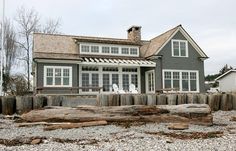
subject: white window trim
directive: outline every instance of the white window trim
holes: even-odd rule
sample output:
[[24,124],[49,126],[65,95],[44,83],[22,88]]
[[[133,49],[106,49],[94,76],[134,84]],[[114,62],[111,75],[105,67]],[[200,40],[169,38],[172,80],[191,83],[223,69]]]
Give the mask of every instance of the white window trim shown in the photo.
[[[151,71],[146,71],[145,73],[145,77],[146,89],[146,93],[155,93],[155,70],[149,70]],[[148,81],[148,75],[149,73],[153,73],[153,77],[154,89],[153,91],[149,91],[148,87],[149,88],[148,86],[149,84]]]
[[[80,54],[84,54],[99,55],[107,55],[111,56],[109,55],[116,56],[126,56],[139,57],[139,48],[138,46],[126,45],[118,45],[106,44],[90,43],[79,43],[79,46]],[[91,46],[98,46],[99,48],[99,52],[95,53],[97,52],[91,52]],[[89,52],[84,52],[80,51],[82,50],[82,45],[90,46],[89,47]],[[102,47],[109,47],[110,51],[109,53],[103,53],[102,51]],[[122,54],[121,49],[124,48],[129,48],[129,54]],[[118,47],[118,53],[111,53],[111,47]],[[133,48],[137,49],[137,54],[130,54],[130,49]]]
[[[43,72],[44,77],[44,81],[43,84],[44,82],[44,87],[72,87],[72,67],[68,66],[44,66],[44,74]],[[63,80],[63,69],[69,69],[69,75],[70,73],[69,80],[69,85],[63,85],[63,81],[61,81],[61,85],[55,85],[55,68],[60,68],[62,72],[61,71],[62,77]],[[53,80],[52,85],[47,85],[46,80],[46,76],[47,78],[46,73],[48,68],[52,68],[53,70]]]
[[[182,40],[172,39],[171,42],[171,47],[172,57],[189,57],[188,50],[188,41],[186,40]],[[180,46],[180,42],[185,42],[186,46],[186,56],[181,56]],[[179,56],[175,56],[174,53],[174,44],[172,43],[177,42],[179,43]]]
[[[103,73],[108,73],[109,75],[110,81],[110,85],[112,85],[113,84],[111,78],[112,80],[112,74],[118,74],[119,80],[119,88],[122,88],[123,90],[123,81],[122,77],[123,73],[125,73],[129,74],[129,78],[130,78],[129,84],[131,84],[131,74],[137,74],[138,78],[137,80],[138,84],[138,91],[139,93],[141,89],[140,84],[140,67],[136,67],[135,65],[135,68],[137,68],[137,72],[122,72],[122,68],[127,68],[127,66],[119,66],[118,68],[118,72],[110,71],[102,71],[103,67],[112,67],[110,66],[98,66],[98,71],[82,71],[82,66],[90,66],[88,65],[80,65],[79,68],[79,85],[81,88],[82,84],[82,73],[98,73],[99,75],[99,87],[102,87],[103,85]],[[79,93],[79,94],[83,94],[88,95],[98,94],[100,92],[96,91],[82,91],[80,88]],[[113,92],[111,87],[110,90],[110,91],[103,92],[103,90],[99,91],[104,94],[109,94]],[[133,65],[132,67],[134,67]]]
[[[171,72],[171,76],[173,73],[174,72],[179,72],[179,78],[180,90],[178,91],[177,92],[186,93],[190,93],[188,92],[195,93],[199,93],[200,89],[199,91],[199,71],[197,70],[179,70],[167,69],[163,69],[162,74],[163,75],[162,78],[163,89],[165,89],[165,80],[164,73],[167,72]],[[195,72],[196,74],[196,85],[197,89],[196,91],[182,91],[182,72],[188,72],[188,76],[190,77],[190,72]],[[171,78],[171,86],[173,89],[173,75]],[[189,86],[189,90],[190,90],[190,78],[187,80],[189,80],[188,82]],[[170,91],[172,92],[176,92],[177,91]]]

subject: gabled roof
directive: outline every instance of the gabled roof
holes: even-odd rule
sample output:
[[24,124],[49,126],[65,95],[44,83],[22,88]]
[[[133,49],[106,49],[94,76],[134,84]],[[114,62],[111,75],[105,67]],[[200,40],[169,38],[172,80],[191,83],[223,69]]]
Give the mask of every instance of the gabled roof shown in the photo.
[[236,70],[234,69],[232,69],[228,71],[216,78],[215,81],[216,81],[224,77],[233,72],[236,72]]
[[[208,58],[206,54],[203,51],[191,37],[184,29],[182,26],[183,25],[179,25],[175,27],[156,37],[152,39],[151,39],[149,43],[147,43],[140,48],[141,51],[145,51],[145,53],[143,53],[146,58],[151,56],[154,55],[158,55],[158,54],[162,49],[173,37],[179,30],[183,35],[192,45],[195,48],[202,58]],[[148,49],[145,49],[146,48]]]

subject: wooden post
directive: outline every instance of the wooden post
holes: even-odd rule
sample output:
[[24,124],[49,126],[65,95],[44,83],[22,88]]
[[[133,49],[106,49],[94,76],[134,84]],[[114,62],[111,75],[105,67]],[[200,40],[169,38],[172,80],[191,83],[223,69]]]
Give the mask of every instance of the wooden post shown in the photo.
[[198,102],[201,104],[208,104],[208,99],[207,94],[199,94],[198,97]]
[[119,94],[110,94],[109,97],[108,102],[108,106],[119,106],[120,104],[120,98]]
[[109,105],[108,101],[109,97],[109,94],[99,94],[98,93],[96,102],[97,106],[108,106]]
[[167,98],[165,94],[159,94],[161,95],[157,95],[157,105],[167,105]]
[[220,101],[221,95],[219,94],[209,94],[208,97],[208,103],[210,107],[213,111],[218,111],[220,108]]
[[120,104],[121,106],[126,105],[134,105],[134,103],[133,98],[131,94],[121,94],[120,97]]
[[47,101],[47,105],[50,106],[62,106],[62,101],[66,98],[63,96],[58,95],[54,95],[52,96],[48,96]]
[[236,110],[236,93],[232,93],[232,100],[233,110]]
[[16,109],[16,101],[14,96],[5,96],[3,97],[2,98],[2,114],[7,115],[11,115],[15,113]]
[[17,96],[16,99],[16,112],[17,114],[21,114],[31,111],[33,107],[33,98],[30,96]]
[[230,94],[223,94],[221,97],[220,109],[223,111],[228,111],[233,109],[232,95]]
[[2,112],[2,96],[0,96],[0,115]]
[[38,96],[34,96],[33,99],[33,109],[39,109],[45,107],[43,106],[47,106],[47,98],[45,96],[39,95]]
[[177,105],[177,95],[175,94],[168,94],[167,97],[167,104],[170,105]]
[[178,94],[177,99],[177,105],[183,104],[187,104],[187,95],[185,94]]
[[133,97],[134,105],[147,105],[147,99],[145,94],[133,94]]
[[190,104],[199,104],[198,100],[198,96],[195,94],[187,94],[187,103]]
[[157,95],[155,94],[147,94],[147,105],[156,105],[157,103]]

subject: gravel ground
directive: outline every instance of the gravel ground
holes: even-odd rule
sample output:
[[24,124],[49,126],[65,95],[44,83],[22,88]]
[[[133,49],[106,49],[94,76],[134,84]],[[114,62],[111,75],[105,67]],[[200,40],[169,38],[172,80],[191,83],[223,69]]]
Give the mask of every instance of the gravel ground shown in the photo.
[[[167,125],[169,124],[146,123],[148,124],[140,123],[135,123],[131,125],[116,125],[98,126],[81,128],[64,130],[43,131],[43,126],[25,127],[18,128],[13,120],[5,119],[0,115],[0,142],[4,142],[4,140],[23,140],[32,137],[39,137],[43,142],[37,145],[21,144],[10,146],[0,145],[0,150],[30,150],[34,151],[41,150],[59,150],[66,150],[70,151],[79,150],[102,150],[106,151],[115,150],[119,151],[136,150],[176,150],[180,150],[182,151],[187,150],[222,151],[236,151],[236,123],[229,120],[231,116],[236,116],[236,111],[218,111],[213,113],[214,119],[214,125],[210,127],[190,125],[188,130],[168,130]],[[211,135],[205,139],[201,138],[197,139],[187,139],[184,137],[179,138],[163,134],[173,134],[177,135],[186,134],[191,135],[189,134],[197,135],[197,133],[218,132],[223,132],[223,135],[216,135],[219,137],[214,137]]]

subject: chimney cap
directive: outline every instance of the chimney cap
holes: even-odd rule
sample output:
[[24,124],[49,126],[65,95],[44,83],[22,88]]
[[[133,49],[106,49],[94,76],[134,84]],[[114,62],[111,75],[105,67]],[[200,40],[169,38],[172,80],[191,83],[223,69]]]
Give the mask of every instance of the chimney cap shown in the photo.
[[141,26],[133,25],[129,27],[127,31],[129,32],[132,31],[133,27],[134,28],[137,30],[138,30],[142,28]]

